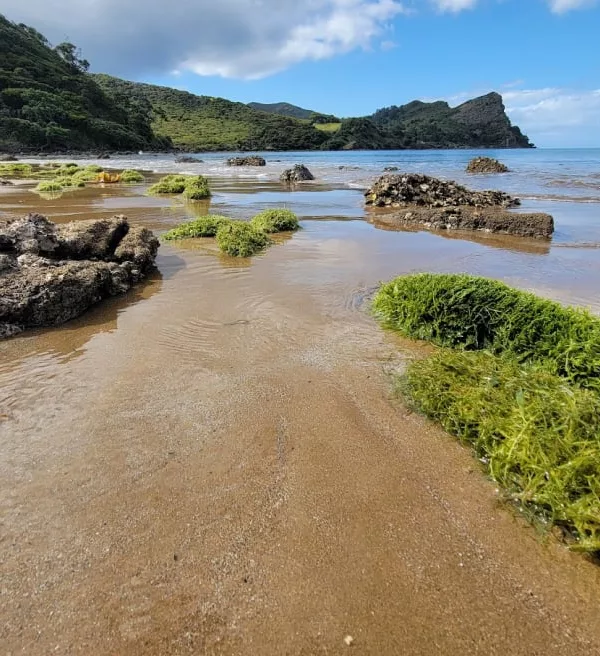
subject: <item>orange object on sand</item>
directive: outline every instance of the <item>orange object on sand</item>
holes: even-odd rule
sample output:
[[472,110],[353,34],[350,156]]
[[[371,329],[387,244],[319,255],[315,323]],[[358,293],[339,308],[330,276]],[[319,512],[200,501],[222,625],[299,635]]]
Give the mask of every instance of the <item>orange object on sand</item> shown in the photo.
[[112,174],[105,171],[98,174],[98,181],[104,183],[115,183],[119,182],[121,178],[120,174]]

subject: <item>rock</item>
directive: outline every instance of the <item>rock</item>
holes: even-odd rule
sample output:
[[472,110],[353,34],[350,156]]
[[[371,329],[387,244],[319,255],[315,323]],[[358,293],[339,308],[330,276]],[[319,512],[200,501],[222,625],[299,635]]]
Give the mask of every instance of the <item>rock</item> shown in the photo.
[[283,171],[280,177],[280,181],[286,183],[297,183],[297,182],[314,180],[314,177],[307,167],[302,164],[297,164],[292,168]]
[[244,157],[238,157],[230,158],[226,161],[228,166],[266,166],[266,160],[259,156],[248,156]]
[[99,153],[96,157],[96,159],[103,160],[105,160],[110,159],[110,155],[107,153]]
[[342,165],[337,167],[340,170],[347,170],[351,171],[360,170],[360,167],[356,166],[350,166]]
[[202,160],[191,156],[181,155],[179,156],[175,156],[175,163],[201,163],[204,161]]
[[466,206],[462,207],[432,208],[414,207],[407,211],[396,211],[392,213],[378,214],[371,217],[372,222],[384,227],[399,229],[416,226],[436,230],[456,230],[482,232],[511,235],[539,239],[550,239],[554,231],[554,221],[552,216],[542,213],[520,213],[510,212],[500,207],[476,208]]
[[4,154],[0,155],[0,162],[14,162],[18,161],[18,158],[13,155],[7,154]]
[[159,244],[150,230],[136,226],[130,227],[126,217],[116,216],[109,219],[74,222],[70,224],[56,225],[40,215],[34,214],[24,218],[0,224],[0,319],[0,338],[11,336],[27,328],[61,324],[81,314],[88,308],[104,298],[126,292],[152,268]]
[[487,157],[477,157],[470,161],[466,169],[467,173],[477,174],[498,173],[504,173],[509,172],[508,167],[495,159]]
[[103,259],[110,258],[129,230],[129,225],[125,216],[119,215],[108,219],[78,221],[56,226],[56,235],[59,242],[59,248],[61,256],[70,259]]
[[418,174],[385,174],[379,178],[365,194],[365,201],[368,206],[383,207],[423,207],[436,208],[465,206],[476,207],[513,207],[520,204],[519,200],[499,191],[472,191],[454,182],[447,182],[429,176]]
[[389,172],[396,172],[400,169],[396,166],[388,166],[384,168],[384,171]]
[[2,178],[0,178],[0,186],[9,186],[13,185],[13,182],[9,180]]

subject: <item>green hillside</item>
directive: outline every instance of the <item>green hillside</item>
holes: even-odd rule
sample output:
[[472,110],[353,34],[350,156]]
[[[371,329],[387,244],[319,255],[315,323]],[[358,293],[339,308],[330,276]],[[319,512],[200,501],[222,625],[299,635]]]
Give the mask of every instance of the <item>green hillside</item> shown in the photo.
[[129,82],[106,75],[95,75],[94,78],[107,93],[126,96],[140,102],[150,102],[154,111],[153,129],[159,135],[171,138],[175,146],[183,150],[198,151],[233,150],[297,150],[318,149],[327,139],[327,135],[306,122],[283,116],[257,111],[245,104],[208,96],[199,96],[183,91],[147,84]]
[[151,128],[151,106],[128,98],[115,99],[103,91],[86,71],[89,64],[79,56],[74,45],[66,43],[53,48],[43,36],[33,28],[13,23],[0,14],[0,149],[7,151],[27,149],[37,150],[96,149],[124,150],[169,147],[169,141],[156,139]]
[[255,110],[259,111],[287,116],[294,118],[301,119],[310,120],[312,116],[315,112],[297,106],[286,102],[276,103],[264,103],[252,102],[247,105]]

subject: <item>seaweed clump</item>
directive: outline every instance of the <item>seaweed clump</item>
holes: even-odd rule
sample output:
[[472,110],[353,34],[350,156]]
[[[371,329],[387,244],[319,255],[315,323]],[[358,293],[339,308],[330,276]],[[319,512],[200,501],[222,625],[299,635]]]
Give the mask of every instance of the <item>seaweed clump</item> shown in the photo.
[[276,233],[286,231],[294,231],[299,229],[299,224],[297,216],[291,211],[287,209],[267,209],[252,218],[251,222],[256,228],[262,230],[267,233]]
[[248,222],[242,221],[231,221],[220,226],[217,231],[216,236],[217,243],[221,251],[229,255],[236,257],[249,257],[265,249],[270,242],[269,238],[265,232],[258,229]]
[[169,240],[174,240],[191,238],[210,237],[215,237],[220,227],[232,221],[229,218],[218,215],[209,215],[181,224],[164,234],[164,239]]

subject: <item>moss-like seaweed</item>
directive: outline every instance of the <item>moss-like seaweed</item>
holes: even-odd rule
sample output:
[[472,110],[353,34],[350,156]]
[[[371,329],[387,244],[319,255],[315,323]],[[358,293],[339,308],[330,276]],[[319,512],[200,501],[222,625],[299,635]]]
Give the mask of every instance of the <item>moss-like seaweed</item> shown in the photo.
[[430,358],[412,363],[400,383],[401,389],[417,408],[430,418],[439,422],[446,430],[471,444],[495,480],[507,490],[511,499],[549,524],[559,526],[570,532],[575,540],[571,548],[592,553],[600,551],[600,397],[591,391],[568,385],[559,377],[535,367],[523,367],[511,359],[497,357],[487,352],[462,352],[444,350]]
[[293,231],[298,230],[299,224],[297,216],[291,211],[287,209],[270,209],[264,211],[252,218],[251,223],[258,229],[268,233],[275,233],[285,231]]
[[221,251],[229,255],[236,257],[248,257],[264,249],[270,243],[270,239],[265,232],[259,230],[248,222],[240,221],[232,221],[219,227],[216,235],[217,243]]
[[207,179],[203,176],[200,175],[189,178],[186,183],[183,195],[187,200],[202,200],[210,197],[211,194]]
[[583,310],[564,306],[558,303],[512,288],[501,282],[475,276],[446,274],[417,274],[398,278],[382,286],[373,303],[374,310],[386,324],[409,337],[431,341],[438,345],[471,350],[487,349],[496,354],[511,354],[521,362],[542,364],[551,372],[570,381],[600,392],[600,319]]
[[28,177],[32,174],[33,168],[30,164],[20,163],[2,163],[0,166],[0,176],[17,177]]
[[130,170],[126,169],[121,172],[120,177],[120,182],[130,184],[135,183],[140,183],[145,180],[144,176],[139,171],[135,170]]
[[218,215],[208,215],[191,221],[184,223],[169,231],[162,237],[167,240],[174,240],[190,238],[209,237],[215,237],[220,227],[232,221],[226,217]]
[[62,183],[55,180],[51,180],[47,181],[43,181],[39,182],[35,189],[36,192],[47,193],[52,193],[61,192],[64,190],[64,186]]
[[148,189],[148,194],[181,194],[185,190],[186,184],[189,178],[188,176],[180,175],[166,175]]

